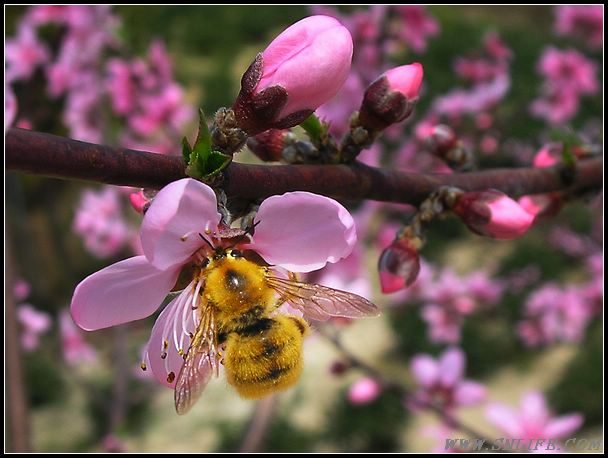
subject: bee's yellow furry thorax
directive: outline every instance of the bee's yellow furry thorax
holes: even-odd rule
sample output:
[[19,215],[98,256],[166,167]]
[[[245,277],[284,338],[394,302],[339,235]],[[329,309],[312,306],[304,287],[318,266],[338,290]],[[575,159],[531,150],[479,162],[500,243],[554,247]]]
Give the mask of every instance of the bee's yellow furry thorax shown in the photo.
[[208,267],[205,282],[205,294],[208,301],[213,304],[225,319],[232,319],[253,307],[258,306],[266,307],[272,303],[274,296],[274,291],[266,284],[265,268],[244,258],[235,258],[225,257],[220,259],[212,261]]

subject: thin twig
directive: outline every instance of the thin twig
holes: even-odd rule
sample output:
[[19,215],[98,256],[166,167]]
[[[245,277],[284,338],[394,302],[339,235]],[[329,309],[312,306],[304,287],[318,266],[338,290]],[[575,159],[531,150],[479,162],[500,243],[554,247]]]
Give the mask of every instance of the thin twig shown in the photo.
[[29,436],[28,411],[22,362],[21,347],[15,301],[13,295],[13,265],[9,228],[5,226],[6,235],[5,246],[5,260],[6,264],[5,277],[5,332],[6,384],[5,388],[6,414],[9,425],[8,442],[8,451],[20,453],[31,451]]
[[380,383],[384,390],[395,395],[402,402],[410,403],[429,410],[435,414],[445,425],[463,432],[475,439],[483,439],[487,444],[494,442],[486,436],[475,429],[467,425],[446,411],[439,405],[432,403],[423,403],[412,394],[410,390],[403,385],[388,378],[375,368],[357,357],[344,346],[340,339],[338,333],[330,331],[326,328],[320,327],[316,330],[331,342],[343,355],[347,360],[348,364],[352,367],[358,368]]
[[254,410],[245,436],[239,450],[239,453],[249,453],[258,452],[262,444],[271,422],[275,410],[277,405],[277,395],[272,395],[258,401]]
[[[601,188],[603,181],[603,158],[595,158],[578,162],[572,179],[565,179],[562,167],[540,168],[516,168],[489,170],[478,172],[443,174],[431,174],[411,173],[372,167],[356,162],[352,165],[254,165],[231,163],[224,173],[221,186],[230,198],[255,200],[291,191],[307,191],[340,199],[351,200],[370,199],[380,201],[419,204],[432,192],[443,186],[454,186],[469,192],[492,188],[500,190],[513,197],[524,195],[561,191],[581,191]],[[169,156],[82,142],[49,134],[12,128],[7,131],[5,148],[7,169],[67,179],[79,179],[117,185],[158,188],[185,176],[185,165],[181,157]]]

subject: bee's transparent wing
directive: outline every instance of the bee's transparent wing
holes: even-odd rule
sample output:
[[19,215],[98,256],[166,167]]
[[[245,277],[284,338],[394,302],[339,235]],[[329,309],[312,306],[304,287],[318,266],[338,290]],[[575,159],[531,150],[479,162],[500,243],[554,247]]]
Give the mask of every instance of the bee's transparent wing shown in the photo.
[[219,370],[219,360],[217,338],[214,316],[210,308],[206,307],[202,314],[200,323],[192,340],[176,382],[174,395],[175,407],[178,414],[182,415],[188,412],[200,396],[214,373],[217,375]]
[[286,301],[304,313],[306,317],[323,322],[331,317],[341,317],[354,318],[379,315],[379,311],[375,305],[366,299],[358,295],[315,284],[302,283],[294,280],[274,277],[267,277],[267,284],[280,295],[282,300]]

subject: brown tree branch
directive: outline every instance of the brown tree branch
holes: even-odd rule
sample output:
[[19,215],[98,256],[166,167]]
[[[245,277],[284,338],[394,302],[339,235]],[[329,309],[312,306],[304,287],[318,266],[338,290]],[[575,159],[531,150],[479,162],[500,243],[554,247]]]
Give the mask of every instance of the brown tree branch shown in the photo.
[[[222,185],[228,196],[246,199],[258,199],[295,190],[308,191],[340,199],[353,200],[371,199],[380,201],[418,204],[440,186],[455,186],[467,191],[495,188],[513,197],[557,191],[580,191],[602,187],[603,181],[603,157],[579,161],[573,179],[566,179],[561,166],[546,168],[510,168],[444,175],[411,173],[371,167],[358,163],[351,165],[253,165],[233,163],[226,169]],[[125,186],[159,188],[172,181],[185,177],[185,167],[182,158],[82,142],[49,134],[13,128],[7,131],[5,147],[7,169],[67,179],[78,179]]]

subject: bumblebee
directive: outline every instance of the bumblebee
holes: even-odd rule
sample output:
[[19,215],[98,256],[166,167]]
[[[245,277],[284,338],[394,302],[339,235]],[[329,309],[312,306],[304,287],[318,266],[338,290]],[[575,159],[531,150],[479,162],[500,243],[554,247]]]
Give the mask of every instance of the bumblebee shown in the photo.
[[293,273],[287,273],[283,279],[253,251],[218,248],[212,254],[202,259],[196,275],[201,276],[203,287],[197,292],[199,320],[196,330],[190,337],[190,344],[175,384],[175,406],[178,414],[185,414],[197,400],[213,374],[218,375],[220,365],[224,366],[228,383],[244,398],[256,399],[287,388],[296,383],[303,369],[302,345],[304,337],[310,332],[309,324],[299,316],[274,313],[286,302],[310,319],[325,320],[333,316],[351,317],[374,316],[378,314],[376,306],[360,296],[319,285],[299,282]]

